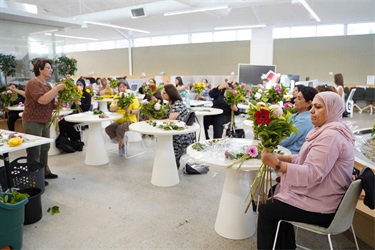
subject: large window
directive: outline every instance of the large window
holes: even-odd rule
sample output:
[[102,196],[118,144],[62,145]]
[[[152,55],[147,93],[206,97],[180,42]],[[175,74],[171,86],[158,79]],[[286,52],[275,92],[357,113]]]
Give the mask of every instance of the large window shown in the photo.
[[375,32],[375,23],[358,23],[356,24],[348,24],[347,33],[348,35],[352,35],[369,34],[374,34]]
[[295,27],[291,27],[291,38],[295,38],[310,37],[315,37],[316,31],[316,26],[299,26]]
[[344,35],[345,28],[343,24],[338,24],[340,25],[321,25],[317,26],[316,32],[316,36],[320,37],[327,36],[340,36]]
[[154,37],[151,37],[151,46],[158,46],[165,45],[169,45],[169,37],[167,36],[158,36]]
[[213,41],[216,42],[231,41],[236,40],[237,34],[236,35],[236,30],[230,30],[226,31],[218,31],[214,32]]
[[191,36],[191,42],[194,43],[208,43],[213,41],[212,32],[205,32],[201,33],[192,33]]
[[189,43],[189,35],[187,34],[181,34],[177,35],[171,35],[169,40],[169,44],[185,44]]
[[139,47],[150,46],[151,44],[151,42],[150,37],[146,37],[144,38],[138,38],[134,39],[134,47]]

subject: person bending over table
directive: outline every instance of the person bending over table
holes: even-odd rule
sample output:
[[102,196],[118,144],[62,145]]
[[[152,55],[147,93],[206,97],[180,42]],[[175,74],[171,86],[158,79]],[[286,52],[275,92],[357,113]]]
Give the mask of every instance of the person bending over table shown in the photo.
[[[73,143],[75,150],[80,151],[82,151],[84,143],[81,140],[81,134],[73,127],[78,123],[67,122],[63,117],[59,122],[59,127],[60,133],[66,136]],[[91,96],[86,90],[86,84],[84,79],[80,78],[81,79],[78,79],[76,83],[77,87],[81,89],[83,93],[81,100],[77,101],[73,104],[71,108],[74,109],[76,108],[76,105],[79,105],[82,111],[82,112],[86,112],[90,110],[91,104]]]
[[294,106],[297,112],[289,118],[293,123],[293,124],[297,129],[300,132],[297,134],[293,132],[290,136],[284,139],[280,143],[280,145],[290,150],[292,154],[297,154],[300,150],[301,147],[305,141],[306,136],[314,127],[312,123],[311,124],[311,119],[309,110],[310,110],[312,106],[312,102],[314,98],[317,93],[316,89],[312,87],[303,87],[298,93],[296,99],[295,97],[295,102]]
[[[25,102],[25,91],[17,88],[16,84],[12,83],[8,86],[8,89],[17,94],[17,98],[13,103],[12,101],[11,105],[18,105]],[[11,131],[15,131],[15,125],[16,121],[20,118],[19,114],[24,111],[15,111],[9,110],[7,117],[7,125],[9,130]]]
[[[39,59],[34,62],[33,66],[34,66],[33,70],[36,77],[32,79],[27,83],[25,91],[25,104],[22,119],[24,133],[49,138],[50,136],[50,128],[48,124],[51,120],[53,110],[56,108],[55,102],[55,98],[59,92],[65,89],[65,84],[59,84],[52,88],[46,80],[50,79],[53,71],[51,66],[51,62],[47,59]],[[45,178],[50,179],[58,178],[58,175],[52,173],[48,164],[48,152],[51,144],[42,144],[44,145],[28,148],[26,149],[27,153],[27,157],[31,158],[39,163],[43,164],[45,173]],[[48,185],[47,181],[45,185]]]
[[[269,153],[265,150],[262,151],[262,162],[283,173],[280,182],[276,187],[273,199],[269,198],[265,204],[259,205],[257,236],[257,249],[272,249],[278,221],[281,219],[312,224],[324,227],[329,226],[342,199],[352,180],[352,175],[354,163],[354,136],[351,130],[342,120],[342,115],[344,108],[342,99],[337,93],[329,92],[323,92],[316,95],[312,103],[311,118],[314,128],[306,137],[306,141],[303,145],[298,155],[287,156]],[[294,229],[290,223],[281,222],[276,247],[278,249],[296,249]]]
[[213,104],[212,108],[218,108],[223,110],[222,114],[210,116],[204,116],[204,126],[206,139],[209,139],[208,132],[209,126],[213,124],[213,137],[214,139],[218,138],[222,138],[223,135],[224,125],[230,122],[231,116],[231,110],[235,110],[235,115],[239,114],[238,106],[234,105],[229,106],[225,100],[225,91],[228,89],[233,89],[236,84],[230,83],[224,83],[214,88],[209,91],[209,95],[212,100]]
[[[170,109],[167,115],[169,120],[184,120],[184,119],[188,113],[188,109],[182,101],[182,98],[175,86],[171,84],[164,85],[164,90],[162,91],[162,95],[164,100],[168,101]],[[195,141],[195,133],[187,133],[189,134],[173,135],[173,145],[176,163],[178,170],[180,166],[180,159],[183,154],[186,153],[186,148]]]
[[[110,138],[110,139],[118,142],[119,156],[122,157],[125,153],[125,149],[124,138],[125,132],[129,131],[129,125],[138,121],[137,116],[139,109],[140,105],[135,95],[129,107],[125,109],[121,109],[121,108],[117,106],[117,100],[113,100],[110,106],[110,111],[113,112],[115,111],[120,114],[124,115],[123,118],[116,120],[105,128],[106,133]],[[121,95],[127,91],[127,83],[123,80],[118,81],[118,87],[119,95]]]

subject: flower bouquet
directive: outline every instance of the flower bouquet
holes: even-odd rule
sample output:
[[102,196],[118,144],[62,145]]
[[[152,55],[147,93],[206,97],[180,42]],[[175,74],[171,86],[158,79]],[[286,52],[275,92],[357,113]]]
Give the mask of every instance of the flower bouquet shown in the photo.
[[[248,113],[250,117],[247,119],[253,121],[254,139],[261,141],[257,148],[261,152],[264,148],[269,152],[274,152],[281,140],[289,136],[293,132],[297,134],[300,132],[293,126],[293,122],[289,120],[289,119],[292,114],[288,111],[283,109],[278,105],[266,104],[261,102],[256,104],[252,103],[250,105]],[[246,213],[256,194],[257,194],[260,189],[262,192],[262,201],[265,202],[266,198],[263,190],[266,183],[266,190],[269,182],[271,188],[271,168],[263,163],[259,168],[256,176],[252,184],[251,184],[249,192],[247,196],[246,201],[251,198],[245,211]]]
[[[63,107],[63,104],[68,103],[73,103],[73,102],[81,99],[83,93],[82,90],[77,87],[74,83],[73,79],[69,78],[64,78],[60,81],[62,82],[57,82],[56,85],[60,84],[64,84],[65,85],[65,89],[59,92],[58,93],[58,102],[57,107],[52,116],[51,122],[48,125],[49,128],[53,123],[54,125],[56,130],[58,130],[58,119],[61,111]],[[80,112],[81,112],[81,109],[79,105],[76,105],[75,111]]]
[[85,89],[86,92],[92,96],[94,95],[94,92],[91,86],[87,86]]
[[285,95],[287,95],[288,91],[289,91],[288,88],[287,88],[281,84],[276,84],[276,85],[264,91],[264,95],[268,100],[266,101],[274,103],[278,103],[283,100]]
[[153,96],[156,92],[160,92],[163,88],[164,87],[157,87],[155,83],[152,81],[148,82],[143,83],[142,88],[144,94],[149,96]]
[[17,93],[13,92],[10,90],[6,90],[1,93],[1,98],[3,101],[5,108],[6,108],[13,102],[16,100],[17,100]]
[[205,87],[206,87],[204,83],[199,82],[195,82],[197,83],[194,83],[194,90],[197,94],[201,94],[205,89]]
[[[227,89],[225,93],[225,101],[229,106],[236,105],[246,100],[246,97],[250,90],[245,83],[241,83],[240,85],[236,85],[236,88],[234,89]],[[230,128],[232,131],[234,124],[234,112],[235,111],[231,110],[231,119]]]
[[140,112],[144,114],[150,118],[157,119],[163,119],[166,114],[167,114],[169,109],[168,106],[163,103],[160,103],[160,100],[156,101],[156,102],[153,100],[148,101],[146,100],[141,101]]
[[[132,103],[134,99],[135,98],[136,98],[134,94],[132,93],[128,94],[128,93],[121,92],[120,94],[119,92],[119,97],[117,101],[117,107],[120,109],[126,110]],[[125,113],[125,117],[128,121],[128,115],[126,111]]]
[[116,89],[118,84],[118,80],[116,79],[112,79],[109,81],[109,85],[111,87],[109,88]]
[[296,108],[294,108],[294,105],[290,102],[286,102],[285,104],[284,102],[283,108],[284,106],[284,110],[286,110],[293,114],[297,113],[298,112]]

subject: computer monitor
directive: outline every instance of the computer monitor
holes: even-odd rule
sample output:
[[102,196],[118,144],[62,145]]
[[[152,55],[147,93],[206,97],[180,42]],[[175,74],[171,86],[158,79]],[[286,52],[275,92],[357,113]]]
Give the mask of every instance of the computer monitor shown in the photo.
[[261,77],[263,74],[267,74],[270,70],[274,72],[276,72],[276,66],[274,65],[258,65],[242,64],[238,64],[238,69],[239,83],[244,83],[248,84],[255,85],[259,84],[261,81]]

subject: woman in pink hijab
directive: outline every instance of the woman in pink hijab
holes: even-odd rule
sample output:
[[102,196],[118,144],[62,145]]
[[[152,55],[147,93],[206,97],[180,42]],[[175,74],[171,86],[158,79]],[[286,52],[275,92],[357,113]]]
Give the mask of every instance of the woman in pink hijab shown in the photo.
[[[314,129],[307,134],[306,139],[298,155],[281,155],[268,153],[265,149],[262,153],[262,161],[276,170],[283,173],[280,182],[276,187],[273,201],[269,198],[266,203],[259,206],[259,210],[257,234],[257,249],[271,249],[273,245],[277,224],[280,219],[307,223],[325,227],[329,227],[341,200],[350,184],[354,163],[354,137],[352,132],[342,119],[342,115],[344,111],[343,100],[336,92],[323,92],[316,95],[312,102],[311,119]],[[293,225],[283,222],[280,226],[276,249],[296,249]]]

